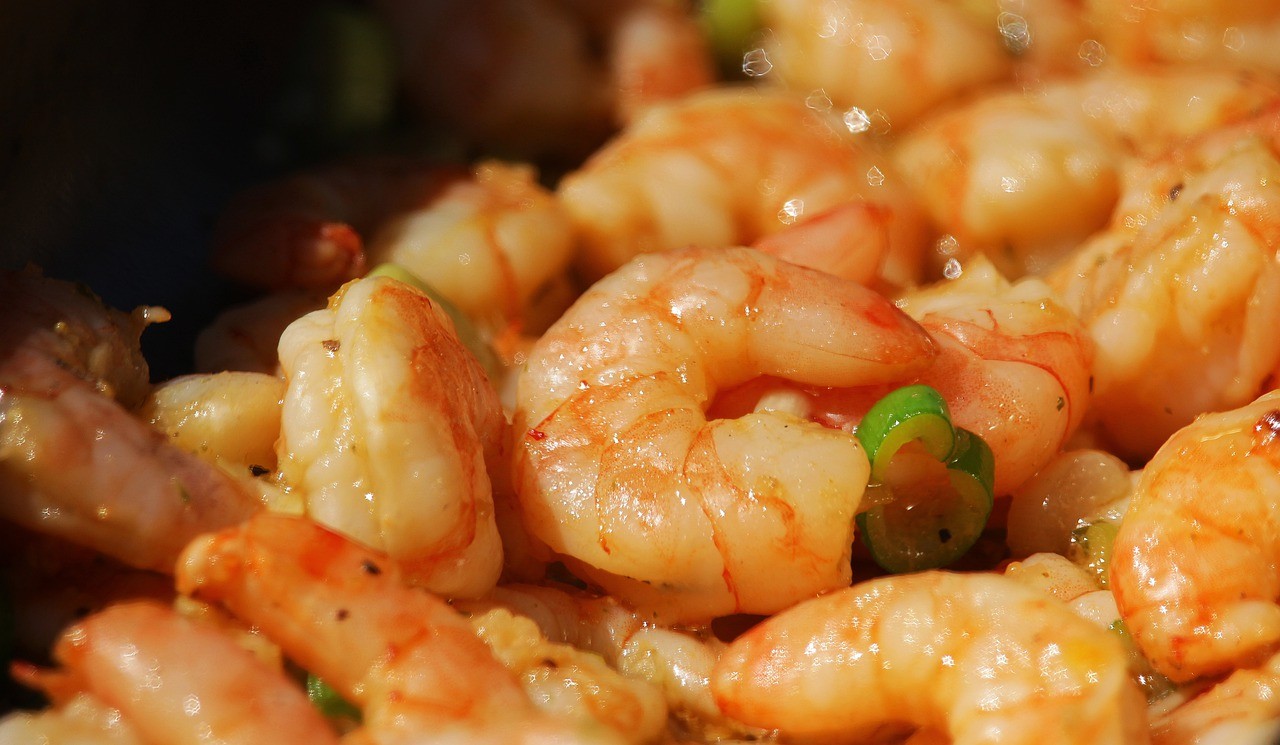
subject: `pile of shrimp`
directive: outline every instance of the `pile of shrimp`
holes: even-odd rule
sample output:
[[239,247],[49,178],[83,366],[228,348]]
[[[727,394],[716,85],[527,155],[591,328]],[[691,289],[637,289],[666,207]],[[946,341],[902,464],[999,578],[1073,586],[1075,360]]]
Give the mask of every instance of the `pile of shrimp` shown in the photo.
[[[26,266],[0,275],[0,644],[7,668],[0,742],[165,745],[180,743],[885,743],[981,745],[1280,742],[1280,206],[1280,7],[1266,3],[1076,0],[778,0],[696,4],[672,0],[377,0],[366,7],[395,45],[406,106],[452,158],[380,150],[310,164],[248,189],[225,205],[211,238],[209,266],[248,295],[194,339],[190,374],[154,382],[141,349],[146,326],[169,319],[164,308],[114,309],[81,284]],[[971,548],[952,564],[890,572],[863,526],[887,501],[860,425],[883,397],[908,385],[940,394],[952,423],[990,448],[994,504]],[[892,462],[897,484],[926,477],[925,449],[908,444]]]

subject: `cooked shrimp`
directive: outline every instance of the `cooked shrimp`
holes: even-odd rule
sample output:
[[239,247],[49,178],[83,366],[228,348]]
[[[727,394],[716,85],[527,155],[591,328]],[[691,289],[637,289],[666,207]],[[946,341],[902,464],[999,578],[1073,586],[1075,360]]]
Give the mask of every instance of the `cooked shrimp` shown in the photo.
[[854,436],[807,422],[783,412],[761,412],[733,420],[708,420],[706,413],[717,391],[766,374],[817,385],[872,384],[907,377],[928,366],[936,353],[927,334],[886,300],[863,287],[747,249],[688,249],[641,256],[594,286],[537,342],[520,380],[516,414],[515,484],[528,530],[613,594],[668,619],[696,620],[734,612],[769,613],[812,594],[848,583],[852,519],[868,477],[868,462]]
[[31,745],[36,742],[63,745],[146,745],[132,725],[115,709],[87,694],[78,694],[57,708],[38,712],[22,711],[11,713],[0,719],[0,745]]
[[1134,498],[1120,525],[1111,556],[1111,586],[1124,619],[1137,644],[1160,672],[1178,682],[1258,664],[1280,648],[1280,574],[1274,569],[1280,558],[1280,440],[1280,394],[1277,390],[1233,411],[1205,415],[1173,435],[1144,468]]
[[1073,531],[1083,523],[1103,519],[1119,522],[1129,504],[1137,474],[1118,458],[1104,451],[1083,449],[1065,451],[1053,459],[1013,493],[1006,524],[1008,544],[1014,556],[1027,556],[1039,552],[1066,554],[1070,548]]
[[278,449],[283,482],[302,493],[309,516],[373,547],[386,550],[415,582],[449,595],[480,595],[495,584],[503,558],[495,523],[489,468],[502,468],[505,419],[496,394],[479,364],[458,340],[447,314],[421,292],[390,277],[370,277],[347,284],[331,300],[329,308],[302,317],[281,336],[281,361],[288,380]]
[[1276,261],[1278,210],[1280,203],[1280,149],[1275,131],[1280,121],[1280,108],[1274,108],[1259,117],[1205,137],[1145,166],[1134,174],[1109,229],[1093,238],[1048,278],[1062,299],[1082,320],[1096,344],[1095,401],[1088,425],[1109,450],[1132,461],[1143,461],[1173,433],[1201,413],[1240,407],[1268,389],[1280,364],[1280,346],[1274,344],[1273,331],[1280,314],[1280,265]]
[[170,438],[173,444],[214,464],[224,463],[229,468],[257,474],[274,471],[276,466],[275,445],[279,435],[282,400],[285,392],[285,382],[274,375],[246,372],[225,372],[211,375],[186,375],[163,382],[154,388],[139,410],[141,416]]
[[[184,553],[177,572],[179,590],[222,605],[278,643],[291,659],[318,676],[362,710],[364,726],[352,742],[433,742],[437,740],[535,742],[554,737],[574,741],[575,724],[556,724],[537,712],[515,677],[491,653],[463,616],[429,593],[406,586],[395,561],[302,518],[263,514],[235,528],[197,540]],[[601,732],[600,741],[613,741],[609,735]]]
[[24,526],[97,549],[136,567],[171,572],[175,557],[188,540],[199,533],[238,522],[259,509],[259,503],[231,477],[167,442],[166,437],[126,410],[140,403],[149,388],[148,372],[139,352],[139,335],[149,316],[164,316],[163,311],[143,310],[129,316],[106,307],[95,297],[74,285],[25,272],[0,276],[0,348],[7,352],[0,366],[0,516]]
[[194,351],[195,371],[199,373],[218,373],[228,371],[251,372],[280,375],[278,350],[279,338],[288,325],[307,313],[326,307],[326,295],[312,291],[279,291],[255,300],[227,308],[196,336]]
[[675,103],[654,108],[593,155],[583,167],[563,178],[557,190],[578,228],[582,245],[576,263],[589,279],[599,278],[638,254],[694,245],[706,248],[750,244],[786,226],[853,200],[877,205],[891,213],[889,248],[882,273],[893,284],[908,285],[916,281],[928,236],[916,205],[885,159],[854,139],[829,113],[809,109],[801,98],[787,93],[740,89],[722,89],[695,94]]
[[564,271],[572,250],[572,227],[562,205],[538,183],[532,168],[493,161],[477,164],[469,173],[459,168],[385,157],[341,162],[294,175],[245,191],[224,212],[215,236],[213,267],[245,285],[274,290],[294,288],[330,292],[376,263],[394,261],[416,274],[464,312],[497,328],[519,320],[524,308]]
[[1109,58],[1128,63],[1163,62],[1204,67],[1246,67],[1280,71],[1274,52],[1276,40],[1280,37],[1280,8],[1274,2],[1236,3],[1213,0],[1147,0],[1141,3],[1115,3],[1104,0],[1087,0],[1084,4],[1084,15]]
[[1280,740],[1280,681],[1280,656],[1274,656],[1259,668],[1238,670],[1189,701],[1152,719],[1151,726],[1153,745],[1272,745]]
[[892,214],[882,205],[856,201],[840,205],[760,238],[753,244],[754,248],[789,262],[818,270],[871,287],[877,286],[889,248]]
[[1088,64],[1077,56],[1078,45],[1087,38],[1084,25],[1070,2],[1047,0],[1013,3],[999,2],[949,3],[942,0],[779,0],[760,5],[768,31],[763,50],[770,64],[767,70],[760,70],[765,80],[799,91],[821,90],[835,105],[864,121],[874,118],[903,131],[927,111],[970,90],[1012,78],[1019,67],[1051,71],[1084,68]]
[[927,572],[872,580],[798,605],[756,626],[731,644],[717,665],[713,688],[723,709],[745,722],[777,730],[785,737],[855,742],[918,729],[937,731],[955,743],[1147,743],[1145,700],[1128,674],[1126,655],[1117,638],[1073,614],[1061,602],[998,575]]
[[710,54],[694,21],[678,4],[656,0],[623,0],[606,4],[580,0],[380,0],[374,5],[384,14],[397,38],[406,96],[423,122],[484,151],[574,162],[645,105],[707,86],[714,79]]
[[1105,226],[1119,197],[1125,159],[1159,152],[1183,138],[1242,119],[1280,96],[1275,80],[1236,71],[1168,70],[1115,70],[1051,83],[1032,91],[1001,89],[930,117],[900,140],[894,151],[894,164],[918,197],[937,227],[955,239],[954,252],[983,251],[1010,277],[1042,272],[1066,256],[1080,241]]
[[62,668],[46,672],[22,664],[15,669],[18,678],[43,689],[56,703],[83,691],[117,709],[146,743],[172,745],[206,743],[337,743],[337,736],[309,701],[303,690],[280,670],[269,667],[216,628],[183,618],[164,605],[144,600],[112,606],[68,628],[53,651]]

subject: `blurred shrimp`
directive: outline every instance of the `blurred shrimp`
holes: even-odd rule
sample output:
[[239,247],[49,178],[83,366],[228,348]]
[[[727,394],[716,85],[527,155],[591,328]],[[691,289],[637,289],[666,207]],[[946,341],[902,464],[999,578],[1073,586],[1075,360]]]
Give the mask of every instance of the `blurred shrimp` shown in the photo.
[[196,540],[184,553],[177,574],[179,592],[217,603],[279,644],[288,657],[323,680],[362,710],[363,727],[343,741],[354,743],[394,743],[450,741],[564,742],[617,741],[605,731],[592,738],[581,725],[555,722],[535,709],[514,675],[497,660],[463,616],[432,594],[406,586],[395,561],[302,518],[263,514],[241,526]]
[[424,123],[484,152],[570,163],[586,155],[613,130],[651,102],[677,97],[709,85],[714,77],[710,53],[694,20],[680,3],[661,0],[625,0],[607,3],[577,0],[379,0],[373,5],[384,15],[396,37],[406,97]]
[[1259,664],[1280,648],[1280,520],[1280,392],[1272,392],[1243,407],[1228,412],[1205,414],[1173,435],[1143,469],[1133,500],[1122,521],[1112,550],[1110,584],[1126,624],[1135,641],[1157,669],[1172,680],[1181,682]]
[[1116,456],[1096,449],[1072,449],[1059,454],[1013,492],[1006,524],[1008,545],[1014,556],[1023,557],[1039,552],[1066,554],[1070,549],[1073,531],[1082,525],[1097,520],[1109,520],[1119,524],[1132,496],[1137,474]]
[[1141,3],[1117,3],[1106,0],[1085,0],[1082,15],[1109,59],[1129,64],[1159,62],[1202,67],[1247,67],[1280,72],[1274,49],[1280,37],[1280,5],[1272,0],[1249,3],[1222,2],[1218,0],[1145,0]]
[[87,694],[77,694],[56,708],[39,711],[17,711],[0,718],[0,745],[31,745],[36,742],[62,745],[147,745],[139,735],[134,726],[115,709]]
[[1030,91],[1003,88],[931,115],[894,145],[894,163],[940,231],[954,239],[953,252],[983,251],[1011,278],[1041,273],[1065,257],[1081,241],[1106,225],[1119,198],[1124,168],[1130,159],[1160,152],[1183,139],[1247,117],[1280,97],[1276,79],[1238,71],[1156,70],[1113,70],[1051,82]]
[[139,334],[149,320],[168,317],[161,309],[141,309],[131,316],[106,307],[85,289],[27,271],[0,276],[0,349],[6,350],[0,362],[0,515],[25,527],[94,548],[135,567],[171,573],[174,559],[186,542],[199,533],[238,522],[261,508],[257,500],[231,477],[178,448],[127,409],[139,405],[149,389],[148,371],[139,349]]
[[758,239],[752,247],[788,262],[815,269],[871,287],[878,285],[889,246],[892,215],[885,206],[862,202],[850,202],[833,208]]
[[15,667],[15,678],[41,689],[57,703],[84,692],[116,709],[138,734],[140,740],[155,745],[177,745],[215,742],[254,744],[268,742],[324,745],[338,742],[337,736],[308,699],[300,686],[287,678],[282,670],[268,666],[217,628],[182,617],[164,605],[144,600],[114,605],[75,624],[65,632],[53,650],[60,669],[45,671],[21,664]]
[[272,293],[257,299],[225,309],[197,335],[194,348],[194,364],[196,373],[219,373],[229,371],[250,372],[280,375],[278,348],[279,338],[288,325],[307,313],[326,307],[326,295],[314,291],[287,290]]
[[1032,0],[1016,3],[987,0],[965,3],[930,0],[775,0],[760,5],[767,32],[763,49],[770,63],[768,69],[757,71],[769,82],[804,93],[820,90],[838,107],[868,126],[890,126],[902,132],[930,110],[976,88],[1011,79],[1019,72],[1025,77],[1087,69],[1088,63],[1078,56],[1079,46],[1088,36],[1074,3],[1064,0]]
[[308,314],[289,326],[280,340],[280,357],[287,381],[277,453],[283,483],[302,494],[309,516],[370,546],[389,552],[413,581],[448,595],[480,595],[495,584],[502,564],[502,548],[496,528],[489,469],[506,468],[503,443],[506,422],[493,387],[477,361],[458,340],[448,315],[420,291],[395,279],[379,276],[352,281],[335,293],[328,308]]
[[557,191],[576,224],[582,245],[576,263],[585,276],[594,281],[638,254],[691,246],[707,248],[752,244],[765,236],[853,200],[878,206],[890,214],[889,245],[882,272],[891,283],[905,286],[916,282],[928,237],[919,209],[886,160],[852,136],[831,114],[810,109],[801,98],[786,92],[730,88],[706,91],[653,109],[596,152],[580,169],[562,178]]
[[1097,349],[1094,382],[1095,403],[1086,425],[1107,449],[1133,462],[1142,462],[1173,433],[1202,412],[1227,410],[1246,404],[1269,388],[1280,365],[1280,348],[1274,342],[1274,329],[1280,314],[1280,265],[1276,260],[1280,226],[1280,107],[1273,107],[1260,116],[1200,138],[1132,172],[1109,228],[1091,239],[1047,278],[1061,299],[1086,325]]
[[946,737],[958,745],[976,743],[1147,743],[1145,700],[1128,673],[1126,655],[1117,638],[1071,612],[1061,602],[999,575],[928,572],[873,580],[797,605],[759,624],[731,644],[717,665],[712,688],[725,711],[750,724],[778,731],[783,737],[831,742],[855,742],[922,729]]
[[[268,290],[296,289],[329,292],[380,262],[396,262],[418,276],[458,308],[493,330],[520,321],[522,314],[565,269],[573,247],[572,226],[561,204],[538,183],[531,167],[488,161],[467,170],[384,156],[342,162],[262,184],[243,193],[223,212],[213,244],[214,268],[242,284]],[[263,306],[255,312],[274,316],[275,306]],[[234,334],[242,319],[234,318],[228,332]]]
[[1151,718],[1152,745],[1273,745],[1280,740],[1280,665],[1280,656],[1273,656],[1261,667],[1238,670],[1185,703]]
[[931,364],[936,351],[927,334],[885,299],[859,285],[777,260],[752,249],[684,249],[640,256],[587,291],[531,351],[519,385],[515,422],[515,485],[527,530],[592,580],[620,598],[665,620],[702,620],[734,612],[767,613],[848,582],[852,522],[870,467],[855,437],[781,412],[759,412],[734,420],[709,420],[706,413],[717,392],[764,374],[816,385],[874,384],[910,376]]

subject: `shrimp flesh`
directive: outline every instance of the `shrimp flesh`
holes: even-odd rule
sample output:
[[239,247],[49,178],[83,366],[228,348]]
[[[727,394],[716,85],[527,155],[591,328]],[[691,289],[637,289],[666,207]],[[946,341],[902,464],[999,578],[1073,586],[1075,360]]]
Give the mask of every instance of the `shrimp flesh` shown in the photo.
[[398,43],[406,97],[421,120],[470,147],[527,158],[573,163],[649,103],[680,96],[711,84],[714,75],[710,53],[697,25],[679,4],[654,0],[623,0],[607,3],[575,0],[379,0],[373,5],[388,21]]
[[288,325],[307,313],[326,307],[327,295],[318,292],[294,290],[275,292],[252,301],[227,308],[196,336],[194,352],[195,371],[199,373],[217,373],[231,371],[280,375],[278,348],[280,336]]
[[458,340],[448,315],[420,291],[392,278],[379,276],[352,281],[335,293],[328,308],[308,314],[288,327],[281,339],[280,355],[287,381],[278,449],[283,482],[302,494],[309,516],[370,546],[387,551],[417,583],[448,595],[481,595],[494,585],[502,565],[502,546],[496,529],[489,469],[504,468],[505,419],[495,391],[479,364]]
[[1280,97],[1277,79],[1233,71],[1157,70],[1115,70],[1049,83],[1032,91],[1000,89],[928,117],[894,144],[894,163],[940,231],[950,236],[952,253],[984,252],[1010,277],[1042,273],[1068,255],[1083,239],[1106,226],[1119,197],[1126,163],[1136,157],[1158,153],[1185,138],[1243,119]]
[[130,316],[104,306],[96,297],[72,284],[21,271],[0,276],[0,348],[7,351],[0,363],[0,516],[31,529],[94,548],[135,567],[171,572],[175,558],[186,542],[199,533],[239,522],[260,508],[258,501],[231,477],[173,445],[127,409],[141,403],[149,388],[148,373],[137,342],[149,316],[165,316],[164,311],[142,310]]
[[55,743],[59,745],[148,745],[140,737],[133,726],[121,716],[120,712],[87,694],[78,694],[55,709],[47,709],[39,712],[25,711],[14,712],[0,718],[0,745],[30,745],[34,743]]
[[1008,545],[1014,556],[1027,556],[1039,552],[1066,554],[1070,548],[1073,531],[1082,524],[1102,519],[1120,523],[1132,495],[1137,474],[1116,456],[1096,449],[1072,449],[1059,454],[1012,494],[1006,525]]
[[1173,435],[1143,469],[1135,494],[1119,528],[1112,551],[1110,583],[1125,622],[1136,643],[1159,671],[1178,683],[1261,663],[1280,647],[1280,544],[1280,391],[1274,391],[1237,410],[1203,415]]
[[1015,4],[1000,2],[949,3],[939,0],[778,0],[760,4],[764,22],[771,32],[765,36],[762,52],[767,55],[767,68],[754,70],[767,81],[803,93],[820,90],[834,105],[868,127],[872,121],[904,131],[932,109],[977,88],[1012,79],[1017,71],[1025,77],[1086,67],[1075,52],[1087,34],[1073,3],[1060,0],[1034,0]]
[[1280,740],[1280,681],[1280,656],[1273,656],[1259,668],[1238,670],[1187,702],[1151,719],[1152,745],[1273,745]]
[[643,255],[589,289],[532,350],[519,383],[515,422],[515,485],[527,529],[537,538],[612,593],[667,620],[702,620],[733,612],[770,613],[809,595],[848,583],[852,521],[870,468],[855,437],[779,412],[761,412],[733,420],[708,420],[706,412],[717,392],[765,374],[816,385],[874,384],[910,376],[931,364],[936,350],[927,334],[885,299],[862,286],[778,260],[749,248],[681,250]]
[[1203,412],[1228,410],[1244,405],[1269,389],[1280,364],[1280,350],[1272,334],[1280,314],[1280,265],[1275,261],[1280,240],[1280,107],[1273,107],[1262,115],[1221,131],[1213,132],[1135,170],[1108,229],[1092,238],[1047,278],[1059,297],[1083,321],[1096,345],[1095,402],[1086,425],[1107,449],[1132,462],[1144,461],[1175,431]]
[[956,745],[983,743],[1147,743],[1145,699],[1128,673],[1126,655],[1117,637],[1074,615],[1059,601],[998,575],[931,572],[874,579],[797,605],[761,623],[730,644],[716,667],[713,689],[723,709],[745,722],[779,731],[784,737],[816,739],[825,742],[861,742],[892,733],[906,734],[917,728],[945,734]]
[[118,710],[145,742],[170,745],[216,742],[223,743],[338,743],[337,736],[297,684],[289,680],[281,670],[271,668],[214,627],[182,617],[164,605],[146,600],[114,605],[75,624],[65,632],[53,650],[61,669],[46,672],[22,663],[15,668],[16,677],[45,691],[56,702],[83,692]]
[[637,254],[693,246],[708,248],[749,244],[786,226],[853,200],[876,205],[891,213],[889,248],[882,272],[891,283],[910,286],[916,279],[929,235],[905,185],[896,180],[886,159],[855,139],[831,114],[810,109],[802,98],[785,92],[727,87],[703,92],[651,110],[595,153],[582,167],[562,178],[557,190],[581,236],[577,267],[591,281],[613,271]]
[[1276,41],[1280,36],[1280,6],[1273,2],[1235,3],[1216,0],[1148,0],[1141,3],[1113,3],[1106,0],[1085,0],[1083,15],[1110,59],[1130,64],[1168,63],[1189,66],[1228,68],[1249,68],[1280,71],[1274,52]]
[[[321,678],[363,711],[363,728],[347,738],[349,742],[380,743],[455,741],[536,742],[558,736],[569,742],[589,742],[587,735],[574,739],[575,725],[554,723],[535,709],[515,676],[496,659],[465,618],[438,597],[406,585],[395,561],[303,518],[262,514],[238,527],[198,539],[184,552],[177,574],[178,591],[222,605],[280,645],[288,657]],[[600,734],[600,742],[615,742],[610,735]]]

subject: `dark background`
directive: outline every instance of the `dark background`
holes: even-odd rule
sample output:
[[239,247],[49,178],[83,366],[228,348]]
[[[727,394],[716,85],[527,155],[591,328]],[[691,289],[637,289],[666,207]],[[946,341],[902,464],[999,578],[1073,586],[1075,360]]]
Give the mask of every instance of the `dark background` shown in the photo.
[[228,288],[204,269],[212,220],[232,192],[280,167],[266,136],[305,14],[312,3],[296,0],[196,3],[135,0],[0,0],[0,261],[6,269],[35,261],[50,275],[85,282],[117,308],[156,303],[170,308],[175,320],[144,333],[144,345],[156,379],[180,372],[189,364],[191,338],[228,296]]

